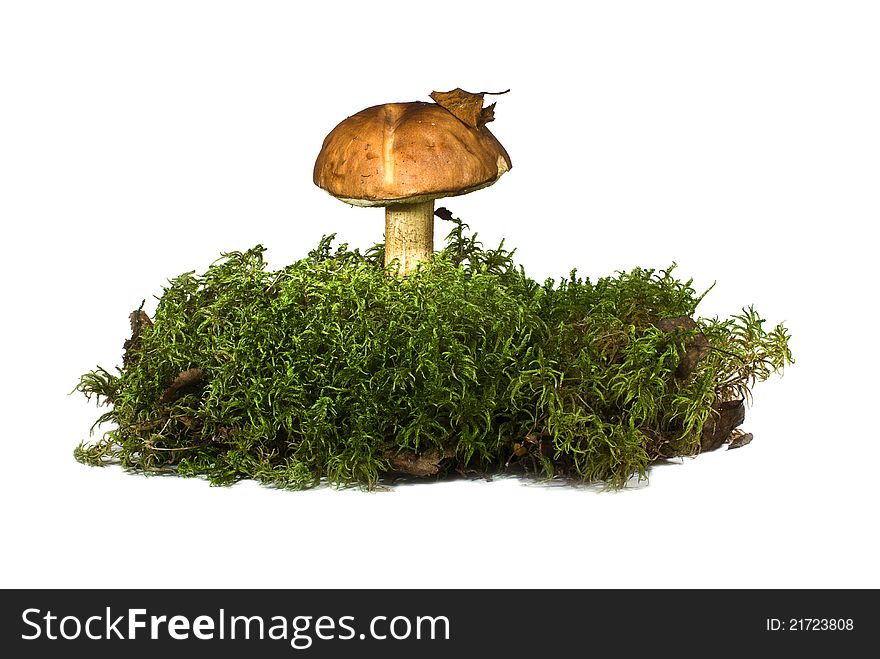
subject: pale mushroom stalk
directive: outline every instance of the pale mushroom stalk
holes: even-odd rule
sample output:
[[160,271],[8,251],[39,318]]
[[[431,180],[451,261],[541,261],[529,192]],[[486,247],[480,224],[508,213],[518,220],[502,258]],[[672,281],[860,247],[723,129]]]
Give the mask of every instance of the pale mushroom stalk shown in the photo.
[[418,203],[404,203],[392,204],[385,207],[385,266],[390,266],[395,259],[399,262],[400,274],[406,275],[414,270],[419,262],[429,260],[433,253],[434,209],[434,199]]
[[391,103],[367,108],[339,123],[325,138],[314,167],[313,180],[320,187],[336,198],[353,206],[385,207],[385,265],[405,276],[414,272],[420,262],[430,261],[433,253],[434,203],[436,199],[466,194],[494,184],[511,166],[510,156],[484,124],[494,118],[493,105],[482,109],[482,94],[475,95],[457,90],[451,95],[471,102],[470,113],[456,114],[439,104],[419,102]]

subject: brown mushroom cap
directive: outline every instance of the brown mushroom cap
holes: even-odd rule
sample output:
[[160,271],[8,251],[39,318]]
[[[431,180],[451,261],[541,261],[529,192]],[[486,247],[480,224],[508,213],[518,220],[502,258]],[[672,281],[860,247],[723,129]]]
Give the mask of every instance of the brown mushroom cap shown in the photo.
[[438,104],[419,102],[386,104],[368,108],[342,121],[326,137],[314,168],[314,183],[334,196],[350,204],[361,206],[385,206],[395,203],[417,203],[439,198],[464,194],[492,184],[512,166],[507,152],[486,127],[471,128]]

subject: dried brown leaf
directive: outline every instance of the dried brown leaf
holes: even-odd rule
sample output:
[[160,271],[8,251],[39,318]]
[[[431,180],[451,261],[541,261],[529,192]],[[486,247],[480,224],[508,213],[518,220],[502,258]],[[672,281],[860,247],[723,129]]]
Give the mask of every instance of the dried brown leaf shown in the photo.
[[433,92],[429,95],[436,103],[451,113],[464,123],[474,128],[478,128],[482,110],[483,94],[474,94],[457,88],[448,92]]
[[495,95],[507,93],[508,90],[501,92],[487,92],[471,93],[459,88],[446,92],[433,92],[429,95],[436,103],[450,112],[465,124],[477,129],[494,120],[494,111],[495,103],[483,108],[483,99],[486,94]]
[[481,110],[480,115],[478,122],[478,127],[481,127],[490,122],[495,120],[494,110],[496,103],[492,103],[491,105],[487,106]]

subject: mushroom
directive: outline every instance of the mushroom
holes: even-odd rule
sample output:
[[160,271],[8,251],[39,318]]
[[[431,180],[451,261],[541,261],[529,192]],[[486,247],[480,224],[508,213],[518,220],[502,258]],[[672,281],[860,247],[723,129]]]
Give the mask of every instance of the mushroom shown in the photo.
[[[383,104],[367,108],[339,123],[326,137],[314,168],[314,183],[341,201],[358,206],[381,206],[385,208],[385,266],[398,259],[401,273],[405,275],[414,270],[418,262],[430,259],[433,252],[434,199],[465,194],[492,184],[512,166],[508,153],[484,124],[493,119],[492,106],[483,109],[475,120],[468,122],[440,104],[421,102]],[[478,110],[482,103],[482,95],[462,94],[479,98]]]

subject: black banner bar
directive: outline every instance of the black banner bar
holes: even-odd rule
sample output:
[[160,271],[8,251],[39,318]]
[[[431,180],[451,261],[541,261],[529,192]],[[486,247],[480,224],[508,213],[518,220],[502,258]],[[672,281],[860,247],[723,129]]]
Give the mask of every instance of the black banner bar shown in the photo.
[[877,590],[511,590],[0,590],[0,642],[5,656],[66,656],[75,651],[94,658],[128,656],[192,657],[194,652],[232,649],[261,657],[317,657],[379,652],[383,657],[444,656],[461,652],[489,652],[520,656],[576,652],[584,656],[598,652],[656,651],[667,648],[677,656],[700,656],[751,650],[829,652],[845,656],[879,637]]

